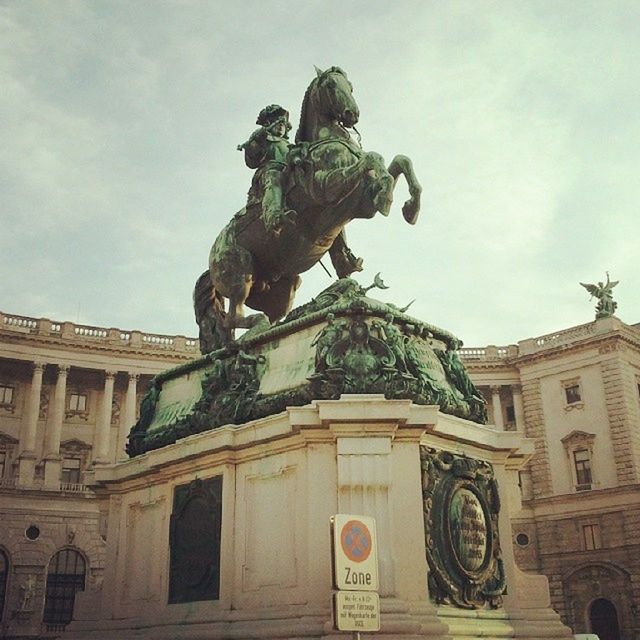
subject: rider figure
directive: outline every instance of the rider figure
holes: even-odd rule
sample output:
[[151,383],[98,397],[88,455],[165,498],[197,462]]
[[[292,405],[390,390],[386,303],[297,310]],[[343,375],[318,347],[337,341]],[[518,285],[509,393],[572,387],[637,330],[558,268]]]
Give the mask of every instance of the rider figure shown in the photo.
[[[244,150],[245,162],[249,168],[256,169],[248,195],[247,208],[261,204],[263,219],[266,229],[278,235],[287,221],[292,222],[297,212],[286,208],[284,200],[283,174],[287,167],[287,155],[291,146],[288,141],[288,133],[292,128],[289,122],[289,112],[279,105],[273,104],[263,108],[255,122],[261,127],[254,131],[246,142],[238,146],[238,150]],[[330,258],[339,278],[344,278],[356,271],[362,271],[362,258],[356,258],[347,245],[345,233],[343,229],[329,250]]]
[[267,229],[277,234],[281,231],[283,224],[295,215],[294,211],[285,209],[283,190],[283,173],[287,166],[286,159],[289,150],[288,133],[292,128],[289,122],[289,113],[283,107],[274,104],[263,108],[255,122],[261,127],[254,131],[246,142],[238,146],[238,150],[244,150],[245,162],[249,168],[256,169],[248,195],[247,208],[254,205],[262,205],[262,216]]

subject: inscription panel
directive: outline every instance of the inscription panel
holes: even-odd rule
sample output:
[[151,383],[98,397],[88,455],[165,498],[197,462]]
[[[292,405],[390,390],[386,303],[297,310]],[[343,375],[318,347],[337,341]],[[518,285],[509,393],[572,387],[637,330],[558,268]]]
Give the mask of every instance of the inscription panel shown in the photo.
[[429,590],[431,598],[438,603],[447,603],[466,608],[475,608],[487,605],[499,607],[506,588],[504,568],[499,544],[498,521],[500,506],[498,490],[491,465],[486,462],[421,446],[421,457],[426,544],[426,553],[429,566]]
[[169,604],[218,599],[220,586],[220,560],[222,505],[222,475],[204,480],[197,479],[188,484],[177,486],[174,491],[174,501],[170,529],[170,557]]
[[479,499],[469,488],[460,488],[453,493],[451,500],[449,514],[452,546],[458,561],[463,568],[468,571],[476,571],[480,569],[487,557],[487,524],[483,509]]

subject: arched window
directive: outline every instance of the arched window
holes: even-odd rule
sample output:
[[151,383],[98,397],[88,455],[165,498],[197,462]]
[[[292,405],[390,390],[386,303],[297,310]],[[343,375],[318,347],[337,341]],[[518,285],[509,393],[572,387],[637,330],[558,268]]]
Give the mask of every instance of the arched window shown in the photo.
[[9,567],[8,558],[5,552],[0,548],[0,621],[3,617],[6,591],[8,572],[9,574]]
[[599,636],[600,640],[620,640],[619,624],[618,619],[617,612],[614,605],[608,600],[603,598],[599,598],[592,602],[589,610],[589,614],[591,626],[591,631]]
[[50,562],[47,577],[43,622],[54,625],[67,625],[73,617],[73,611],[76,592],[84,590],[86,568],[84,559],[80,553],[72,549],[62,549],[54,555]]

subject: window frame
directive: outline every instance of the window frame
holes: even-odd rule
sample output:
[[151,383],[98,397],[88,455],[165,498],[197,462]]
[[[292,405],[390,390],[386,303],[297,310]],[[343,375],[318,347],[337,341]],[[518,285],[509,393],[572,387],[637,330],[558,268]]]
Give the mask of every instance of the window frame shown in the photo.
[[597,522],[581,522],[582,540],[582,546],[584,551],[592,551],[602,549],[602,544],[600,524]]
[[[66,455],[62,457],[60,473],[60,482],[63,484],[72,484],[76,485],[81,484],[83,468],[83,458],[69,455]],[[76,479],[65,479],[65,471],[74,471]],[[77,466],[69,467],[65,467],[65,462],[69,462],[72,461],[77,462]]]
[[[87,390],[72,389],[68,392],[66,400],[65,418],[70,419],[77,418],[86,421],[89,415],[89,409],[90,395]],[[80,399],[82,399],[83,408],[79,408]]]
[[[563,400],[565,411],[568,411],[574,409],[582,409],[584,406],[584,395],[580,377],[564,380],[561,383],[562,386]],[[575,389],[575,391],[577,398],[570,401],[569,395],[570,391]]]
[[[594,472],[594,446],[596,435],[578,430],[574,430],[568,435],[564,437],[561,441],[564,447],[570,469],[570,477],[572,480],[574,492],[580,492],[592,490],[598,486],[596,475]],[[579,477],[578,470],[576,466],[575,454],[582,451],[586,451],[588,458],[590,478],[590,483],[579,483]]]
[[[44,605],[43,609],[42,620],[44,624],[66,626],[72,620],[75,606],[75,596],[78,591],[84,591],[86,587],[86,579],[88,571],[88,563],[84,555],[76,548],[64,547],[53,554],[48,564],[46,577]],[[74,558],[73,564],[75,572],[52,571],[52,569],[60,569],[59,560],[64,557],[64,568],[68,568],[70,556]],[[80,566],[83,568],[81,573],[76,570]],[[62,607],[57,606],[62,601]]]
[[[14,384],[4,382],[0,382],[0,409],[13,414],[16,408],[16,401],[18,386]],[[8,392],[10,396],[7,400],[7,392]]]

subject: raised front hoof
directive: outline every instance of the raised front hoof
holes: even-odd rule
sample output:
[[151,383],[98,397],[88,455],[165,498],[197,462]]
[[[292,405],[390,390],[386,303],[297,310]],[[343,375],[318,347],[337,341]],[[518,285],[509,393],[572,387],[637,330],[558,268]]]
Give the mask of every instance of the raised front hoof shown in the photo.
[[407,223],[414,225],[418,219],[419,211],[419,207],[413,202],[410,200],[403,205],[402,212],[403,216]]
[[389,216],[392,204],[392,198],[384,194],[379,194],[374,200],[373,204],[376,210],[380,213],[385,216]]

